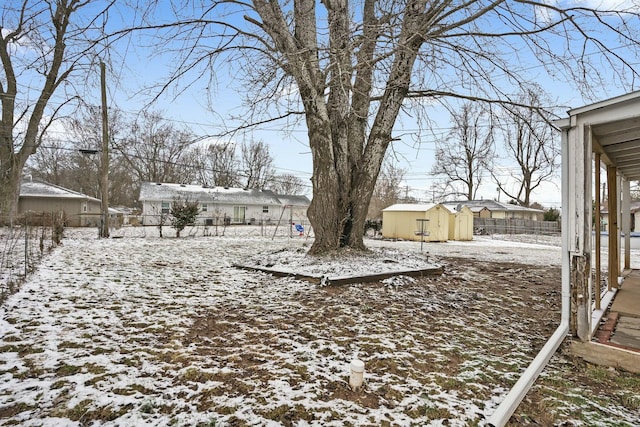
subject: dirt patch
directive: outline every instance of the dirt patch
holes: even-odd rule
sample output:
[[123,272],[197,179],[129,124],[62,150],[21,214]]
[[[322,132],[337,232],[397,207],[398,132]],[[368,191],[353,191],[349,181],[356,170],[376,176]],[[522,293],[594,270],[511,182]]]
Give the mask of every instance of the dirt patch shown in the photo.
[[[560,301],[560,269],[511,263],[487,263],[457,258],[440,258],[446,269],[442,277],[400,278],[391,283],[377,282],[339,287],[315,287],[299,293],[281,306],[258,309],[248,301],[234,306],[232,312],[225,310],[208,311],[195,318],[181,345],[202,348],[201,353],[224,359],[225,368],[234,371],[234,376],[215,378],[222,382],[211,393],[221,396],[236,395],[239,389],[258,401],[261,393],[249,384],[258,384],[267,388],[274,380],[285,382],[288,389],[301,391],[313,384],[312,398],[327,402],[338,400],[352,402],[361,408],[396,407],[415,393],[425,393],[423,385],[430,384],[444,394],[464,394],[470,387],[469,380],[480,385],[471,393],[478,400],[488,399],[492,388],[501,383],[505,388],[510,385],[504,376],[523,369],[524,363],[513,358],[514,353],[533,358],[558,324]],[[352,392],[347,385],[348,373],[345,368],[355,355],[365,360],[368,382],[363,392]],[[340,374],[344,381],[326,381],[322,379]],[[282,354],[295,355],[297,360],[288,360]],[[428,413],[442,413],[431,409]]]

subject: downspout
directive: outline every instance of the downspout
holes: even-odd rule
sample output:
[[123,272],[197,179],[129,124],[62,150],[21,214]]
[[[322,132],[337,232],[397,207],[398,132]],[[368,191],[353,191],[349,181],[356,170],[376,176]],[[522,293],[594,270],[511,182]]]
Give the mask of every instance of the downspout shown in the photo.
[[[570,277],[570,260],[568,244],[568,214],[564,211],[561,217],[562,239],[562,262],[561,285],[561,318],[560,323],[556,330],[548,340],[540,351],[488,420],[488,426],[497,427],[503,427],[509,420],[537,378],[561,344],[569,332],[570,328],[570,308],[571,300]],[[562,182],[562,210],[569,210],[569,196],[568,135],[569,129],[562,129],[562,166],[561,170]]]

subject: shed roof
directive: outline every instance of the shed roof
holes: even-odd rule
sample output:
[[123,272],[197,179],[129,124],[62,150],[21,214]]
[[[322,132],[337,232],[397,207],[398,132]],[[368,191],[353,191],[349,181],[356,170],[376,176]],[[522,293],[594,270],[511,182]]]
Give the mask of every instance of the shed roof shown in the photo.
[[[460,212],[465,208],[471,210],[471,208],[465,204],[461,202],[454,203],[452,202],[448,202],[446,203],[442,203],[441,205],[448,209],[451,213],[456,213]],[[485,207],[479,207],[478,211],[483,209]]]
[[431,203],[432,204],[395,204],[384,209],[383,208],[383,212],[398,211],[424,212],[429,210],[440,205]]
[[205,187],[198,185],[167,183],[162,183],[142,182],[141,187],[139,200],[144,201],[169,201],[181,198],[197,201],[201,203],[221,203],[255,205],[281,205],[282,203],[275,194],[271,190],[246,189],[227,187]]
[[42,181],[36,180],[23,180],[20,189],[20,197],[31,197],[50,198],[91,200],[100,202],[100,200],[89,196],[85,194],[68,189]]

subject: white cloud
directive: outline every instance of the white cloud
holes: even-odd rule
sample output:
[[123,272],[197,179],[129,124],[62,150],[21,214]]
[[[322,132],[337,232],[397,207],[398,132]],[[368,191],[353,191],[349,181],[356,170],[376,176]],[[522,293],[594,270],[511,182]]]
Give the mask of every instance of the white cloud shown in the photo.
[[552,8],[563,8],[580,7],[603,11],[634,12],[640,12],[640,0],[569,0],[565,1],[553,0],[540,0],[540,6],[535,7],[536,18],[545,23],[550,23],[559,18],[559,14]]

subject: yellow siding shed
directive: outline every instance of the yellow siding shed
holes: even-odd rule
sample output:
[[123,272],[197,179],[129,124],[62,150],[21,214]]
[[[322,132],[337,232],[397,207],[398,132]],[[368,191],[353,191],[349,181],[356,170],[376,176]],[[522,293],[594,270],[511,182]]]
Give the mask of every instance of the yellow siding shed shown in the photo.
[[460,204],[455,205],[444,205],[449,211],[450,218],[449,219],[449,240],[464,241],[469,241],[473,239],[473,219],[474,215],[470,208]]
[[[447,241],[449,237],[449,225],[450,215],[449,210],[440,204],[396,204],[387,208],[382,211],[383,218],[382,231],[382,237],[387,238],[430,242],[437,241]],[[420,235],[421,227],[421,221],[417,220],[429,220],[424,222],[425,236]]]

